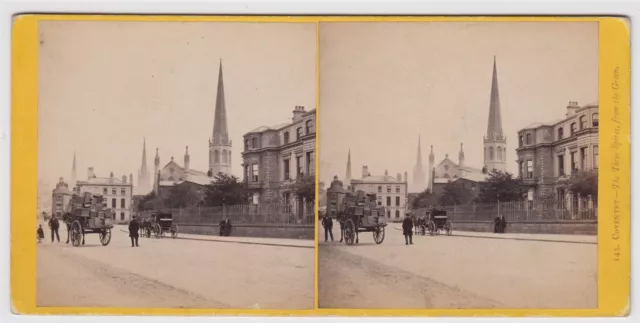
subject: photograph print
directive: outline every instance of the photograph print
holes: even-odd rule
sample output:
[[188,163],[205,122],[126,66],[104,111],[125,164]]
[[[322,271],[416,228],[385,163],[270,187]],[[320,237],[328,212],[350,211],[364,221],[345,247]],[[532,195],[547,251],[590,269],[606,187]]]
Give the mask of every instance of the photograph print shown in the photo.
[[37,236],[37,307],[187,308],[300,310],[314,308],[315,231],[316,23],[43,21],[38,25],[38,175]]
[[319,23],[320,116],[319,121],[319,239],[318,278],[319,308],[388,309],[456,309],[517,308],[570,309],[597,308],[598,146],[598,22],[455,22],[373,22]]

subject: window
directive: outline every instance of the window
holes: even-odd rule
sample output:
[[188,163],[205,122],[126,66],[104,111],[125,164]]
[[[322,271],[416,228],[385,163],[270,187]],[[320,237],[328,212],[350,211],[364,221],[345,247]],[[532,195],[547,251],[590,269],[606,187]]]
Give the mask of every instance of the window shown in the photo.
[[105,186],[105,188],[103,188],[103,195],[107,195],[108,194],[108,190]]
[[227,159],[227,152],[228,151],[224,150],[222,152],[222,163],[225,164],[228,162]]
[[289,132],[284,132],[283,136],[284,140],[284,144],[288,144],[289,142]]
[[390,218],[390,210],[387,210],[387,218]]
[[126,189],[125,188],[121,188],[121,195],[126,195]]
[[395,212],[395,217],[398,218],[400,217],[400,212],[401,211],[397,210]]
[[563,139],[563,128],[558,128],[557,130],[557,134],[558,138],[557,139],[559,140]]
[[520,178],[524,178],[525,174],[526,176],[526,171],[525,167],[526,165],[524,161],[520,161],[519,164],[519,170]]
[[528,160],[526,161],[527,165],[527,178],[533,178],[533,162],[532,160]]
[[396,197],[395,201],[396,199],[396,204],[394,205],[399,206],[400,206],[400,198],[401,197],[397,196]]
[[382,193],[382,186],[378,186],[378,193]]
[[252,179],[255,183],[256,182],[259,180],[259,173],[258,166],[259,165],[255,164],[253,165],[252,166]]
[[290,161],[289,159],[285,159],[284,161],[283,159],[284,173],[284,180],[289,180],[290,178]]
[[563,176],[565,175],[564,164],[564,155],[560,155],[557,157],[558,163],[558,170],[559,176]]
[[525,137],[521,136],[519,138],[519,147],[522,147],[524,144],[524,138]]
[[246,180],[249,181],[251,177],[251,167],[252,166],[248,165],[246,167]]
[[382,204],[382,196],[378,195],[377,198],[378,206],[381,206]]
[[298,127],[297,130],[297,135],[296,140],[300,140],[302,136],[302,127]]
[[126,208],[125,200],[123,197],[121,200],[121,208],[124,208],[122,209]]
[[301,156],[297,156],[296,159],[297,173],[297,177],[301,177],[303,174],[303,168]]
[[386,204],[387,206],[391,206],[391,197],[389,196],[387,196],[386,200]]
[[257,138],[253,137],[255,138],[250,139],[252,140],[252,147],[253,149],[257,149],[258,147]]
[[249,140],[247,140],[249,139],[245,140],[245,147],[244,145],[245,151],[249,150]]
[[120,215],[120,220],[124,221],[125,220],[125,216],[124,212],[121,212]]
[[400,186],[396,186],[396,193],[400,193]]
[[315,165],[314,160],[314,152],[307,152],[306,155],[306,164],[307,162],[306,170],[307,174],[311,175],[314,174],[314,169]]
[[391,193],[391,186],[388,186],[386,187],[387,193]]
[[594,113],[592,116],[592,123],[593,127],[598,127],[599,125],[599,115],[598,113]]
[[584,147],[580,149],[580,159],[581,157],[580,165],[580,169],[584,170],[586,169],[587,155],[587,147]]
[[594,168],[597,169],[598,169],[598,146],[594,146],[593,149]]
[[116,200],[114,197],[112,200],[112,208],[115,209],[117,204],[116,201]]
[[571,123],[571,135],[572,137],[575,133],[577,129],[576,128],[576,123],[574,122],[575,123]]
[[577,152],[571,152],[570,158],[571,164],[571,168],[572,172],[576,170],[577,170],[577,162],[575,158],[575,153]]
[[112,188],[112,195],[116,195],[117,189],[116,188]]
[[532,141],[531,143],[531,134],[526,134],[526,145],[531,145]]
[[495,156],[494,158],[494,149],[495,148],[491,147],[489,149],[490,160],[494,160]]
[[311,134],[312,132],[312,120],[308,120],[306,123],[306,134]]
[[586,127],[586,115],[585,117],[584,115],[579,118],[580,126],[580,130],[585,129]]
[[284,194],[283,192],[283,199],[286,205],[289,205],[290,203],[290,194],[289,192],[285,192]]
[[498,156],[498,160],[501,161],[502,159],[502,149],[501,147],[497,147]]

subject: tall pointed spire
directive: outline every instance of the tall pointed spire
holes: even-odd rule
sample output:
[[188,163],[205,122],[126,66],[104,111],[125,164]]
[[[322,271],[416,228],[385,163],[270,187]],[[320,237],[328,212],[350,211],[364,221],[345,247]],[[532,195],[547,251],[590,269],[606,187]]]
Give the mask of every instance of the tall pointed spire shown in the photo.
[[74,151],[72,168],[71,181],[71,182],[72,187],[75,187],[76,183],[76,172],[77,168],[76,161],[76,152]]
[[141,168],[146,169],[146,163],[147,165],[146,158],[146,136],[143,140],[143,146],[142,161]]
[[351,163],[350,150],[349,148],[348,156],[346,174],[345,179],[347,186],[350,185],[351,175]]
[[228,134],[226,109],[224,88],[223,73],[222,62],[220,58],[220,60],[217,93],[214,117],[213,134],[212,138],[213,140],[213,144],[227,144],[229,141]]
[[417,152],[417,165],[422,165],[422,161],[421,146],[421,136],[419,135],[418,149]]
[[488,125],[486,137],[488,139],[499,139],[503,138],[503,133],[501,116],[500,105],[499,90],[498,83],[497,70],[496,57],[494,56],[492,80],[490,98],[490,103],[488,121]]

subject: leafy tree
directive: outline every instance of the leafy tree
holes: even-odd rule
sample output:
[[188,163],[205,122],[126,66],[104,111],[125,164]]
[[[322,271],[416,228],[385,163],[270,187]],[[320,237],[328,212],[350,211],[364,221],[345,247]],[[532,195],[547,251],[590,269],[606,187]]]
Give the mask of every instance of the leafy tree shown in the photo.
[[308,202],[315,202],[315,176],[306,176],[302,176],[297,178],[295,183],[293,185],[293,192],[299,197],[303,198]]
[[138,211],[143,211],[160,209],[164,207],[164,203],[163,202],[160,198],[156,196],[155,192],[152,191],[141,199],[138,204]]
[[437,198],[427,187],[427,189],[420,193],[414,198],[410,201],[412,209],[425,208],[429,206],[429,205],[433,205],[437,204]]
[[581,195],[585,197],[591,195],[595,199],[597,199],[598,193],[598,171],[578,171],[580,172],[573,173],[567,182],[570,191]]
[[167,195],[164,199],[164,203],[165,207],[172,208],[178,208],[191,207],[195,206],[200,202],[200,198],[191,188],[186,185],[176,185],[171,187]]
[[503,201],[511,201],[522,200],[524,192],[524,189],[521,184],[521,180],[513,177],[511,173],[493,170],[489,174],[488,179],[480,185],[480,193],[477,199],[478,202],[491,203],[497,202],[498,200]]
[[248,195],[245,189],[242,181],[240,181],[238,177],[221,173],[218,173],[214,178],[213,184],[207,185],[205,194],[204,205],[209,206],[235,205],[246,204],[248,200]]
[[327,201],[325,185],[324,182],[320,181],[319,184],[318,196],[319,202],[318,200],[319,207],[327,206],[326,205]]
[[444,187],[444,191],[438,197],[438,204],[446,206],[453,205],[458,205],[467,204],[471,202],[474,198],[474,194],[472,190],[466,187],[459,181],[449,183]]

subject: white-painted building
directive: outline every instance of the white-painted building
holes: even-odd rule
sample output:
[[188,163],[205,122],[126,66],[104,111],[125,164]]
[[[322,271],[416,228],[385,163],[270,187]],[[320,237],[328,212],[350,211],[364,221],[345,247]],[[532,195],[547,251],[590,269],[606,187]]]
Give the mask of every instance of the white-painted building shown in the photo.
[[130,181],[127,180],[127,176],[123,175],[121,179],[115,178],[112,172],[109,177],[98,177],[94,174],[93,166],[88,169],[87,181],[77,181],[74,189],[74,193],[81,194],[85,192],[89,192],[95,195],[99,195],[103,196],[104,206],[114,211],[116,223],[122,224],[131,221],[132,207],[133,187]]

